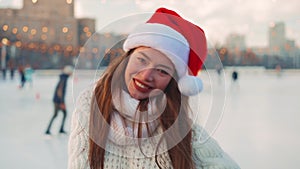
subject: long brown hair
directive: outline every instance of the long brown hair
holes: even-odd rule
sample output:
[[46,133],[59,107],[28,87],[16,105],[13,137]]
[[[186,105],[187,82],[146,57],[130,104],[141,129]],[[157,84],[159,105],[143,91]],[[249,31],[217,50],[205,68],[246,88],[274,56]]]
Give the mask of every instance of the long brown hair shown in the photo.
[[[114,107],[112,101],[112,88],[114,89],[119,88],[124,85],[124,74],[128,61],[129,57],[133,51],[133,49],[113,61],[104,73],[97,83],[93,96],[91,109],[89,133],[90,136],[89,141],[89,151],[88,160],[91,169],[104,169],[104,163],[105,149],[103,148],[106,142],[109,129],[106,124],[110,124],[111,114],[114,110]],[[191,123],[188,117],[188,97],[181,95],[175,79],[172,79],[165,90],[167,104],[165,109],[159,119],[160,125],[164,131],[168,130],[171,127],[170,133],[160,140],[166,139],[167,145],[171,145],[168,149],[168,153],[172,162],[173,169],[178,169],[189,168],[194,169],[195,167],[192,158],[192,153],[191,140],[192,135],[190,130],[191,128]],[[112,84],[112,78],[119,78],[122,84]],[[158,166],[161,168],[157,160],[158,155],[155,155],[155,160]],[[175,144],[171,141],[180,139],[181,141]],[[145,105],[145,101],[141,101],[139,106],[144,107],[140,105]]]

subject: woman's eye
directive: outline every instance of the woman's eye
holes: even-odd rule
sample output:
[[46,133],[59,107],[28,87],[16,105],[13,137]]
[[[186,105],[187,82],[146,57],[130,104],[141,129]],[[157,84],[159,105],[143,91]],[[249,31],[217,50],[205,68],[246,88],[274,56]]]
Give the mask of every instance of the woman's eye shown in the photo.
[[140,63],[146,64],[146,60],[144,58],[138,57],[137,58]]
[[168,75],[170,74],[166,71],[162,69],[156,69],[159,73],[164,75]]

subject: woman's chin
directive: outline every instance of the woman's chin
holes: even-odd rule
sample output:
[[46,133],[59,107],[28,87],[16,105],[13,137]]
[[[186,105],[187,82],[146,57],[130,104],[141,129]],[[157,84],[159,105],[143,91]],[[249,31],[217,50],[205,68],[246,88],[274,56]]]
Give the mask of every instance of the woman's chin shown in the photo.
[[129,92],[130,96],[135,99],[139,100],[143,100],[147,98],[151,98],[163,96],[164,94],[162,90],[156,89],[154,90],[150,91],[152,92],[145,93],[137,91],[133,92]]
[[129,91],[130,96],[135,99],[137,100],[141,100],[145,99],[149,97],[149,94],[143,93],[137,91],[133,92]]

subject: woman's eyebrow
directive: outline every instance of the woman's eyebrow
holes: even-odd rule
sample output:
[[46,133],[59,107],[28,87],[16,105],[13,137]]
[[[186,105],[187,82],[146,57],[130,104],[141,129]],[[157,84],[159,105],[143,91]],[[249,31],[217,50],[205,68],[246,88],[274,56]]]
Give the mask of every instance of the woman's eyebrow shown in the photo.
[[143,55],[145,58],[146,56],[146,59],[151,61],[150,57],[146,54],[145,53],[140,51],[139,53]]
[[[173,69],[168,66],[162,64],[158,64],[157,66],[166,68],[167,69],[171,71],[173,71]],[[143,55],[146,59],[151,61],[150,57],[146,54],[145,53],[140,51],[139,53]]]

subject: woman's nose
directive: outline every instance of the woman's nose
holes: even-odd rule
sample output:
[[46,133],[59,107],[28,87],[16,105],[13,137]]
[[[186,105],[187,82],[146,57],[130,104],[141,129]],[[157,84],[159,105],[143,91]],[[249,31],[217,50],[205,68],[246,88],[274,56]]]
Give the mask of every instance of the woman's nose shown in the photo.
[[149,69],[145,69],[140,72],[140,74],[143,79],[143,80],[148,81],[153,81],[154,79],[154,69],[152,68],[147,68]]

